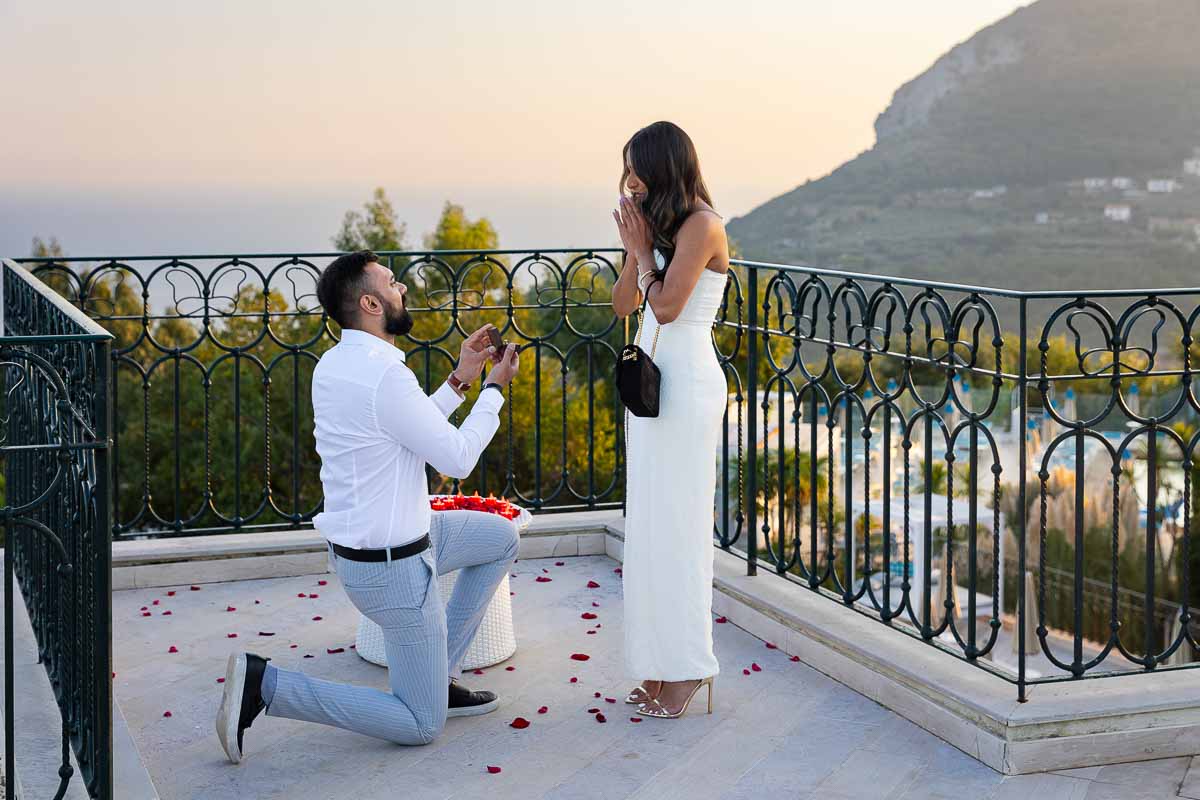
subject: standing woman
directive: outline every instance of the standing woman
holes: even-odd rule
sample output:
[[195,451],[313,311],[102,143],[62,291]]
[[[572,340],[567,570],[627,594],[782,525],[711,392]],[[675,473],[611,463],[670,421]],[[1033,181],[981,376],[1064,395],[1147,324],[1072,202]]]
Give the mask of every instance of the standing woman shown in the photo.
[[701,175],[694,145],[685,132],[671,122],[657,122],[636,132],[624,146],[620,209],[613,212],[627,257],[612,293],[612,306],[620,319],[634,313],[647,298],[639,342],[661,371],[659,416],[650,419],[628,415],[626,515],[623,574],[626,673],[638,683],[627,698],[645,716],[668,719],[681,716],[700,687],[708,686],[708,711],[712,709],[712,680],[719,671],[712,644],[713,527],[717,445],[727,396],[726,380],[713,347],[712,328],[722,300],[729,266],[728,245],[721,217],[716,213]]

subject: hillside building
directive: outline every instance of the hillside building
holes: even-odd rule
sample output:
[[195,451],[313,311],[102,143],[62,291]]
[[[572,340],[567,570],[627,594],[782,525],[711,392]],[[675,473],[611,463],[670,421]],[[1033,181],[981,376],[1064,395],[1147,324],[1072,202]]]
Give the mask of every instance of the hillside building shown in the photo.
[[1109,188],[1110,182],[1108,178],[1085,178],[1083,182],[1085,190],[1089,192],[1096,192],[1105,190]]
[[1126,190],[1134,188],[1135,183],[1133,179],[1128,177],[1114,177],[1112,180],[1112,185],[1114,189],[1122,190]]
[[1172,193],[1179,188],[1179,183],[1174,179],[1152,179],[1147,182],[1147,191],[1153,194],[1159,194]]
[[1200,176],[1200,157],[1194,157],[1196,158],[1185,159],[1183,166],[1183,170],[1185,174],[1193,176]]
[[1132,217],[1132,207],[1126,204],[1108,204],[1104,210],[1104,216],[1106,220],[1114,222],[1126,223],[1130,221]]

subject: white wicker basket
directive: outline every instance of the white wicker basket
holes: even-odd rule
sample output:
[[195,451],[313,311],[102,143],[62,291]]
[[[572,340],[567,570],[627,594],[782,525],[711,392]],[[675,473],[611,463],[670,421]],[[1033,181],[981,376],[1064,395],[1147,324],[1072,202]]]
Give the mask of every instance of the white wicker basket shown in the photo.
[[[512,618],[512,609],[508,575],[506,574],[499,585],[495,594],[486,611],[476,635],[466,652],[461,667],[464,671],[477,669],[497,664],[512,656],[516,649],[516,641]],[[382,666],[387,664],[383,633],[379,626],[364,616],[360,616],[355,645],[358,655],[369,662]],[[438,586],[444,604],[449,600],[458,577],[458,570],[438,577]],[[520,530],[528,526],[532,516],[522,508],[520,516],[513,520]]]

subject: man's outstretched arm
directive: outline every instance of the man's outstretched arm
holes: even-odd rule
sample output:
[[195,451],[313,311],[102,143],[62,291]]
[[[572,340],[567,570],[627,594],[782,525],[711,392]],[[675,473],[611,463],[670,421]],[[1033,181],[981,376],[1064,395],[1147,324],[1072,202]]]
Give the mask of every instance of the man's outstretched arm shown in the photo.
[[434,400],[438,394],[447,390],[462,402],[452,388],[443,386],[434,396],[427,396],[410,370],[398,364],[387,369],[376,389],[374,407],[376,423],[381,431],[399,444],[411,450],[441,473],[453,478],[464,479],[469,475],[499,426],[498,413],[504,402],[504,393],[492,389],[482,392],[459,428],[451,424],[442,410],[445,399]]

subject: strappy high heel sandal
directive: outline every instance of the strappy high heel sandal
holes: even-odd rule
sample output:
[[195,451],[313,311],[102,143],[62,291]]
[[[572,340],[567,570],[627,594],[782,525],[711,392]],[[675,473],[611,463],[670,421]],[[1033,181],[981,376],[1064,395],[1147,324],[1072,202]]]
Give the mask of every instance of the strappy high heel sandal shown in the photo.
[[650,702],[654,699],[646,689],[643,684],[640,684],[631,691],[625,699],[624,703],[638,705]]
[[681,717],[687,710],[692,700],[701,687],[708,685],[708,714],[712,714],[713,692],[713,678],[710,676],[699,681],[690,694],[679,711],[674,713],[668,711],[664,705],[656,698],[644,704],[638,709],[638,713],[644,716],[663,719],[673,719]]

